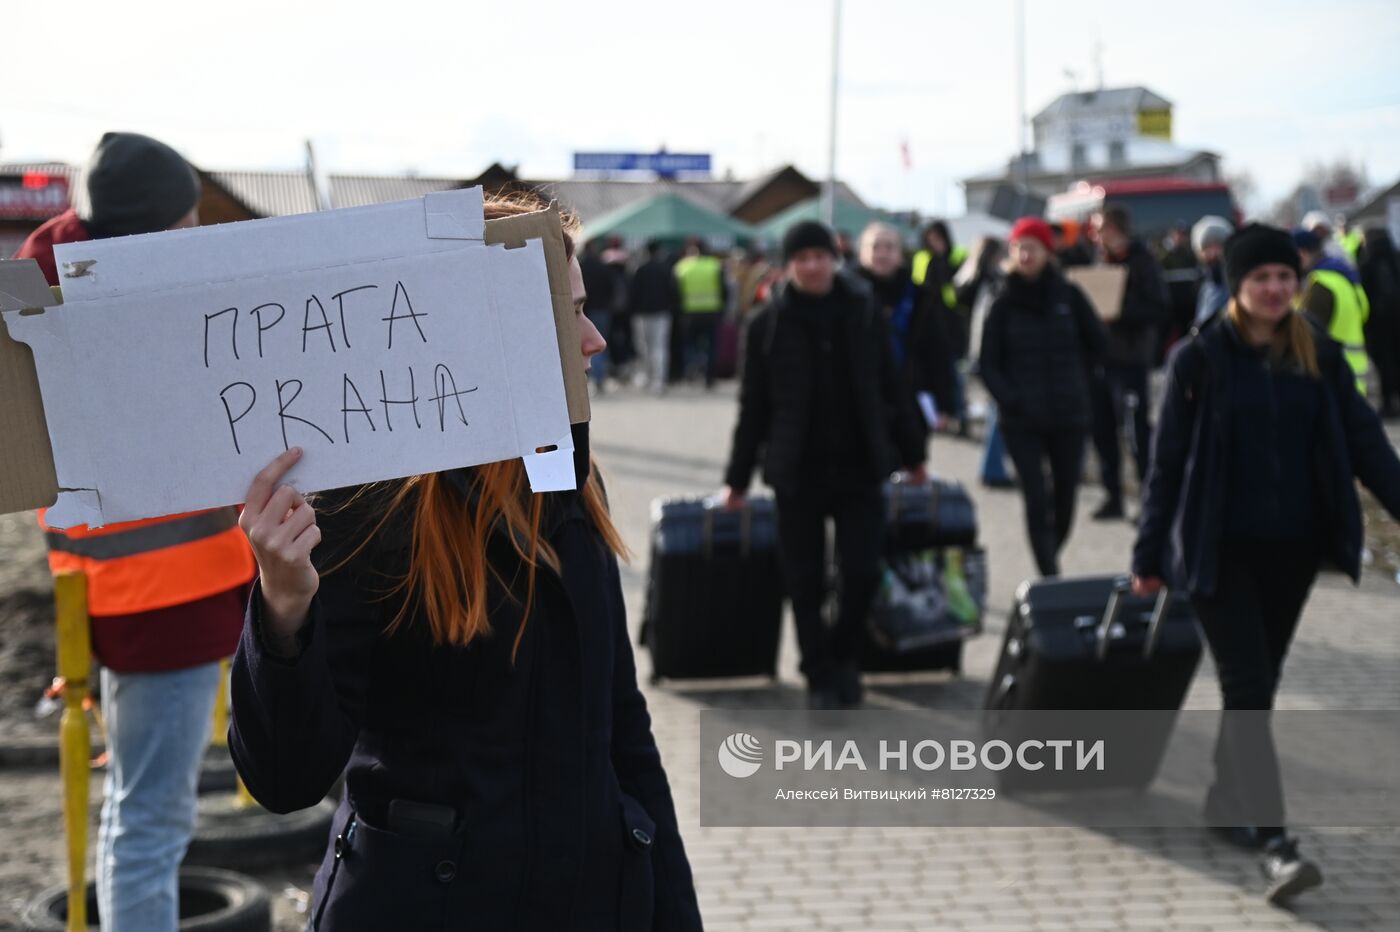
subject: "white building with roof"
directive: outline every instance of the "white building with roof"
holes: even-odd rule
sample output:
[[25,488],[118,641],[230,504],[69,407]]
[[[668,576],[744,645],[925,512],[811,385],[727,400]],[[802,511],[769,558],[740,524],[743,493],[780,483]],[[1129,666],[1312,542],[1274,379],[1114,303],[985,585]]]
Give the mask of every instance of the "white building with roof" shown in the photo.
[[1066,190],[1077,180],[1106,180],[1151,177],[1174,177],[1206,182],[1220,180],[1220,156],[1213,152],[1181,146],[1172,141],[1172,103],[1147,88],[1138,86],[1073,92],[1062,95],[1032,118],[1033,150],[1010,159],[1004,167],[962,179],[968,211],[995,213],[1000,189],[1004,204],[1006,187],[1025,188],[1033,198],[1045,198]]

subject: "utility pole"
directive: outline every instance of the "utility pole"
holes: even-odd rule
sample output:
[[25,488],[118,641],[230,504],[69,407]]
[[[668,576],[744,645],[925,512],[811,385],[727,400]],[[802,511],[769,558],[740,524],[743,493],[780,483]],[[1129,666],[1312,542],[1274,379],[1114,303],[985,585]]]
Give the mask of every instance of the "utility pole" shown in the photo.
[[837,133],[837,101],[839,82],[839,49],[841,6],[841,0],[833,0],[832,51],[831,74],[829,136],[828,145],[828,166],[827,177],[822,196],[822,214],[826,224],[834,229],[835,213],[836,147]]
[[1029,186],[1029,167],[1027,163],[1026,120],[1026,53],[1025,30],[1025,7],[1024,0],[1014,0],[1014,20],[1016,56],[1016,121],[1017,159],[1023,198]]
[[307,139],[305,143],[307,159],[307,173],[312,186],[316,201],[318,210],[328,210],[333,208],[328,176],[321,171],[316,157],[313,143],[311,139]]

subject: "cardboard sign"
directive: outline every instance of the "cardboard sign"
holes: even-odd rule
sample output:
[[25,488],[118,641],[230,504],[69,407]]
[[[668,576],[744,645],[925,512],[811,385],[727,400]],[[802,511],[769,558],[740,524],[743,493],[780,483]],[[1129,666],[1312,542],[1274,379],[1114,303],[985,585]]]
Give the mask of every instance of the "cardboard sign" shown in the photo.
[[[21,425],[11,399],[25,400],[24,342],[36,359],[59,494],[47,517],[53,526],[107,523],[237,503],[257,469],[290,444],[308,450],[288,480],[308,491],[512,458],[568,442],[570,417],[564,377],[572,359],[587,416],[586,392],[556,212],[513,218],[494,236],[515,246],[487,246],[479,188],[386,205],[60,246],[56,252],[66,302],[40,313],[6,311],[0,353],[8,396],[5,429],[17,429],[30,451],[15,451],[18,481],[6,475],[0,496],[4,510],[33,507],[45,464],[35,450],[33,418]],[[530,471],[572,488],[571,454],[566,480],[555,467]]]
[[1116,321],[1121,317],[1123,300],[1126,288],[1127,271],[1123,266],[1107,265],[1071,267],[1066,272],[1066,277],[1084,291],[1100,319],[1106,322]]

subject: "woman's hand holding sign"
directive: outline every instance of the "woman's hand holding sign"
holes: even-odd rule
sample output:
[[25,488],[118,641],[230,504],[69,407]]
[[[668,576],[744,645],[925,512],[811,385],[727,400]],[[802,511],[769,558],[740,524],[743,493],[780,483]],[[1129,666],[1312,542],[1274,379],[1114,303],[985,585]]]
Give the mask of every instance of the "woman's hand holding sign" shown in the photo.
[[319,586],[319,575],[309,556],[322,537],[314,510],[292,486],[280,483],[281,478],[301,459],[302,449],[294,447],[280,455],[257,474],[248,490],[240,524],[248,538],[258,564],[264,608],[264,636],[277,653],[295,653],[294,635],[305,623],[311,602]]

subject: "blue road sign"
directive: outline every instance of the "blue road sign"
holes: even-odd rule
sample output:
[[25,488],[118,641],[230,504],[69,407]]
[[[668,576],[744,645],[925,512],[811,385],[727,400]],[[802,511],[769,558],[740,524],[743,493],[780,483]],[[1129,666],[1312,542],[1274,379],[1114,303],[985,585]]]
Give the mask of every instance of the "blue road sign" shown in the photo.
[[643,171],[652,172],[663,177],[669,177],[681,172],[709,173],[711,169],[711,156],[707,154],[688,154],[663,152],[653,153],[584,153],[574,153],[574,171],[579,172],[622,172]]

